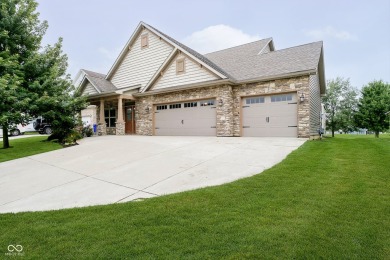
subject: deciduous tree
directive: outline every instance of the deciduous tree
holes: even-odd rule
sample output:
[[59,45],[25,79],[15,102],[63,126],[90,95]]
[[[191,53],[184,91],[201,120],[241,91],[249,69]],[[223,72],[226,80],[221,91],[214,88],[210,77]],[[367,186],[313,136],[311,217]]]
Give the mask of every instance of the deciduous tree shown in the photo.
[[41,22],[36,11],[37,3],[31,0],[2,0],[0,4],[0,75],[1,82],[0,85],[0,123],[3,129],[3,147],[8,149],[9,145],[7,131],[10,125],[21,123],[26,120],[27,115],[22,113],[28,106],[31,99],[30,94],[28,89],[29,79],[25,77],[23,67],[30,58],[34,54],[39,50],[42,38],[47,28],[47,22]]
[[323,98],[324,107],[327,113],[327,128],[331,130],[333,138],[335,130],[341,130],[345,132],[353,131],[356,128],[354,118],[354,114],[357,109],[357,97],[358,93],[356,89],[352,87],[348,79],[338,77],[335,79],[329,80],[327,83],[327,89],[326,94]]
[[3,129],[3,147],[8,149],[9,145],[7,131],[12,124],[27,123],[33,116],[42,115],[52,121],[53,127],[60,131],[64,131],[60,140],[70,131],[75,122],[74,117],[77,112],[85,106],[85,100],[77,95],[72,86],[70,78],[66,75],[67,63],[67,57],[62,52],[62,38],[53,46],[41,47],[41,40],[48,27],[47,21],[39,21],[39,14],[36,10],[38,4],[33,0],[1,0],[0,5],[0,123]]
[[368,83],[368,85],[364,86],[361,92],[362,95],[359,101],[358,107],[358,111],[355,116],[356,121],[359,126],[375,132],[375,137],[379,138],[379,133],[385,130],[389,125],[386,113],[390,111],[390,84],[385,82],[381,81],[375,81]]

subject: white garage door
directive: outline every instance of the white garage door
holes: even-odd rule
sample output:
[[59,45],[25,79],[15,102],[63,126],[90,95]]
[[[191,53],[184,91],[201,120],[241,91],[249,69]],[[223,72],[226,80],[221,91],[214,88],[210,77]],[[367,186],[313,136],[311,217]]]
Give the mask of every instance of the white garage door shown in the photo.
[[166,136],[168,135],[173,136],[216,136],[216,111],[215,100],[201,100],[203,101],[182,102],[180,103],[156,105],[155,110],[155,135]]
[[296,93],[290,93],[288,94],[283,94],[268,96],[264,96],[243,98],[242,109],[243,117],[242,124],[243,136],[275,137],[298,137],[297,128],[297,97]]

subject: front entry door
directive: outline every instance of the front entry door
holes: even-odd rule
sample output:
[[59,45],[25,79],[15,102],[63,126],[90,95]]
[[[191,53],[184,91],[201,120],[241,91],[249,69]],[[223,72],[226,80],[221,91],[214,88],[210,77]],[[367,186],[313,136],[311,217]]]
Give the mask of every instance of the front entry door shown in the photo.
[[133,104],[132,106],[126,107],[125,110],[126,117],[125,124],[125,133],[128,134],[135,134],[135,107]]

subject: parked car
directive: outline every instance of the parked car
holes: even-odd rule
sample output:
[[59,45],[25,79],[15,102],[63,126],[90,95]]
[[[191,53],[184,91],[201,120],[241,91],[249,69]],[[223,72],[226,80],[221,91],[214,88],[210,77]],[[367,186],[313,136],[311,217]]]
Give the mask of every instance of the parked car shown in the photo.
[[[38,130],[35,130],[34,125],[35,120],[32,121],[30,121],[27,125],[25,124],[19,124],[15,126],[11,126],[9,129],[8,134],[10,136],[16,136],[24,134],[26,132],[33,132]],[[0,125],[0,136],[4,135],[3,134],[3,130]]]
[[52,134],[52,127],[50,123],[48,121],[41,117],[40,117],[36,119],[33,124],[34,124],[34,129],[40,133],[41,134],[48,134],[48,135]]

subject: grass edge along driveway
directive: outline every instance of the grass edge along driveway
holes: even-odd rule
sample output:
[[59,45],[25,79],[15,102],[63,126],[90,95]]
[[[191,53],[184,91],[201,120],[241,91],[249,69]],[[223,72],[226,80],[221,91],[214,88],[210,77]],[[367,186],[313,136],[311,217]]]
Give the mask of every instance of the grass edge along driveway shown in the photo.
[[149,199],[144,201],[66,210],[30,213],[6,214],[0,215],[0,254],[6,253],[8,244],[22,244],[24,256],[31,258],[166,258],[170,259],[193,258],[228,258],[232,259],[249,258],[274,259],[278,258],[385,259],[390,255],[390,183],[390,138],[382,138],[339,136],[321,141],[309,141],[288,156],[284,161],[261,174],[223,185]]
[[51,151],[63,148],[60,144],[52,141],[47,141],[47,136],[35,136],[33,137],[24,138],[16,139],[10,139],[10,144],[11,148],[3,149],[2,146],[2,142],[0,142],[0,163],[11,160],[25,157],[37,154]]

